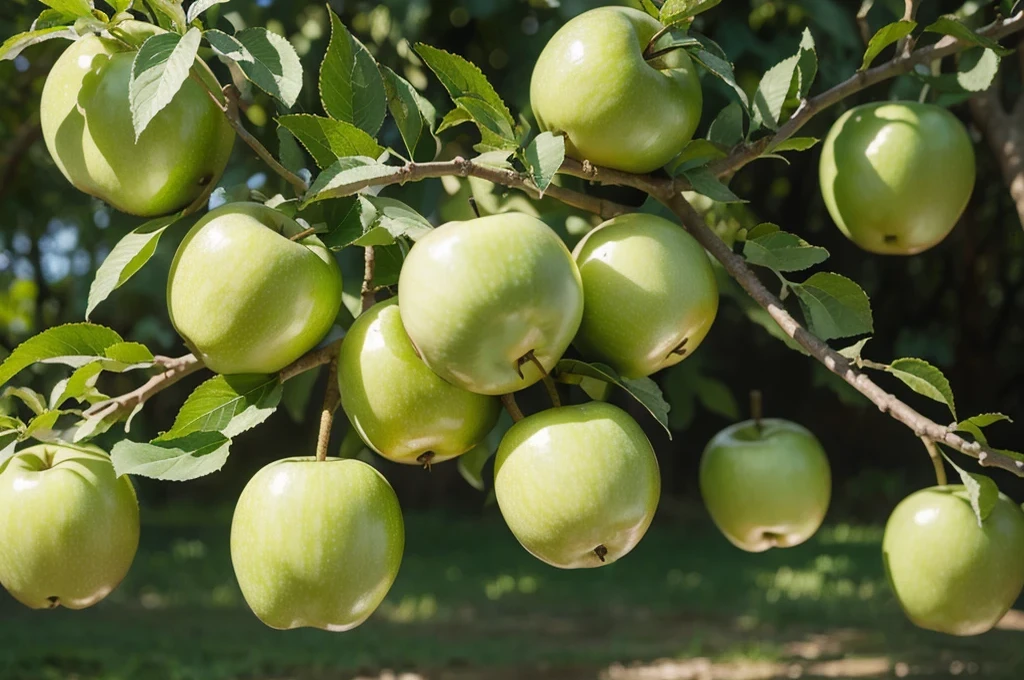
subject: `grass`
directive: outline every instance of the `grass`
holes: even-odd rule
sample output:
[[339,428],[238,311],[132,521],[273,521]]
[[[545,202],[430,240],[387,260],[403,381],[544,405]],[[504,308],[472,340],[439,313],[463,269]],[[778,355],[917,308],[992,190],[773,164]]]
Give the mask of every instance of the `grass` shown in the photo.
[[957,639],[917,630],[905,621],[887,588],[880,560],[881,529],[877,527],[829,526],[805,546],[752,556],[736,550],[706,524],[658,523],[628,558],[602,569],[566,572],[547,567],[522,550],[494,512],[475,517],[412,514],[407,517],[407,549],[399,577],[382,608],[365,625],[341,635],[312,630],[277,632],[264,627],[248,610],[234,581],[228,550],[229,512],[195,513],[167,512],[147,515],[142,545],[127,581],[104,602],[88,611],[30,611],[0,595],[0,678],[6,680],[99,679],[194,680],[379,677],[383,668],[411,674],[407,678],[643,678],[787,677],[799,670],[804,676],[941,678],[960,673],[1006,679],[1024,676],[1024,639],[1020,632],[999,630],[977,638]]

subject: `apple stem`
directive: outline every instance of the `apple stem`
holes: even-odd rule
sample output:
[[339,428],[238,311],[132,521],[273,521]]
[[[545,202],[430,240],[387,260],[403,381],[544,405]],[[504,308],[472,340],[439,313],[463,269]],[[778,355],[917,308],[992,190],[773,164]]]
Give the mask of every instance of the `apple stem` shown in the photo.
[[512,393],[500,395],[500,399],[504,407],[511,417],[514,423],[520,421],[525,417],[518,406]]
[[642,55],[645,60],[651,59],[655,44],[665,35],[671,30],[671,27],[666,25],[661,27],[651,38],[645,48]]
[[376,290],[373,285],[373,281],[375,274],[375,251],[373,246],[366,246],[364,254],[364,273],[363,282],[361,290],[361,299],[362,311],[364,312],[371,308],[376,302],[375,294]]
[[654,51],[645,57],[645,61],[649,62],[657,59],[670,53],[686,47],[686,45],[676,44]]
[[935,441],[927,437],[920,437],[923,443],[933,464],[937,483],[940,486],[946,486],[948,482],[945,468],[939,451]]
[[325,461],[328,455],[331,432],[333,427],[334,413],[338,406],[340,399],[340,395],[337,374],[337,357],[329,364],[328,381],[325,393],[316,450],[316,459],[321,462]]
[[474,196],[470,196],[467,200],[473,212],[478,219],[481,215],[477,201]]
[[607,548],[603,544],[599,544],[593,551],[598,558],[602,563],[606,562],[606,557],[608,553]]
[[553,406],[558,408],[562,405],[556,384],[542,364],[535,355],[534,350],[530,350],[522,357],[517,362],[517,370],[521,378],[524,377],[520,367],[525,363],[530,361],[535,365],[542,375],[542,381],[547,391]]
[[313,234],[317,231],[314,227],[310,227],[299,232],[289,238],[290,241],[299,241]]
[[763,403],[761,390],[751,390],[750,395],[750,414],[752,419],[759,434],[761,433],[762,429]]

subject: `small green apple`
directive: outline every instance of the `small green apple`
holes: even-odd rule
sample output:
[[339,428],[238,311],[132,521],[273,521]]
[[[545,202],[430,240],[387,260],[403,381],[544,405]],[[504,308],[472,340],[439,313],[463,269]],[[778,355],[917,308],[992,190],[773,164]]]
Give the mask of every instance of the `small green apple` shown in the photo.
[[496,395],[518,391],[539,381],[544,376],[529,358],[530,351],[546,372],[551,370],[568,347],[579,326],[583,310],[583,292],[579,272],[565,244],[539,219],[520,213],[504,213],[461,222],[449,222],[426,235],[414,245],[404,263],[399,279],[399,303],[401,318],[410,339],[425,363],[446,381],[477,394]]
[[[170,102],[152,120],[136,141],[129,101],[129,79],[136,50],[115,39],[89,35],[75,42],[57,60],[45,81],[40,104],[40,119],[45,143],[58,168],[75,187],[125,212],[148,217],[170,214],[189,205],[221,177],[230,156],[235,135],[225,116],[200,84],[188,78]],[[119,30],[140,36],[164,32],[155,26],[129,20],[118,25]],[[197,59],[192,70],[216,92],[220,89],[212,73],[202,60]]]
[[824,143],[820,161],[819,178],[824,201],[835,223],[846,236],[867,251],[883,254],[912,255],[931,248],[943,240],[956,224],[967,205],[975,183],[975,159],[972,143],[965,128],[953,114],[937,105],[912,102],[882,102],[857,106],[843,114],[832,127]]
[[716,316],[719,302],[716,279],[707,254],[697,241],[679,226],[657,216],[635,213],[613,218],[587,234],[573,252],[583,283],[585,303],[582,322],[574,343],[584,355],[610,365],[626,378],[645,377],[681,361],[698,347],[708,332]]
[[[694,65],[684,50],[678,49],[646,62],[643,51],[662,25],[646,13],[629,7],[601,7],[584,13],[570,20],[552,37],[539,56],[532,75],[530,93],[533,112],[541,129],[566,135],[566,153],[573,158],[628,172],[647,173],[662,167],[682,151],[692,137],[701,117],[702,91]],[[669,42],[667,35],[658,45]]]
[[258,618],[273,629],[313,627],[331,631],[347,631],[365,621],[382,602],[398,574],[404,548],[404,523],[396,494],[385,478],[370,465],[353,459],[288,458],[266,465],[247,483],[236,506],[231,527],[230,548],[234,570],[244,598]]
[[951,485],[920,490],[905,498],[894,510],[886,525],[883,541],[883,556],[890,583],[905,613],[914,624],[922,628],[959,636],[976,635],[990,630],[1013,605],[1024,586],[1024,511],[1009,498],[1001,493],[993,509],[980,526],[963,485]]
[[345,336],[339,353],[338,378],[342,407],[353,426],[369,447],[394,462],[426,465],[451,459],[471,449],[487,435],[496,423],[501,406],[498,398],[469,392],[445,382],[418,357],[403,327],[396,297],[376,305],[358,317]]
[[527,551],[546,563],[565,569],[598,567],[615,561],[632,551],[650,526],[660,497],[660,474],[653,448],[640,426],[624,410],[601,401],[550,409],[522,419],[509,430],[500,443],[495,462],[495,491],[498,505],[509,528]]
[[138,504],[132,484],[127,476],[116,477],[109,456],[95,447],[45,444],[24,449],[0,464],[0,582],[18,601],[31,608],[44,609],[60,606],[81,610],[102,600],[122,581],[131,566],[138,546],[140,529]]
[[790,547],[804,542],[814,534],[822,523],[830,501],[831,489],[830,467],[823,448],[811,432],[798,424],[780,419],[740,422],[719,432],[707,445],[700,464],[700,488],[704,501],[715,524],[734,545],[749,552],[761,552],[773,547]]
[[179,246],[169,272],[167,298],[172,324],[206,366],[221,374],[277,372],[313,348],[323,338],[333,324],[341,304],[342,276],[333,256],[315,235],[294,242],[288,238],[302,231],[301,225],[277,210],[255,203],[230,203],[208,213],[196,223]]

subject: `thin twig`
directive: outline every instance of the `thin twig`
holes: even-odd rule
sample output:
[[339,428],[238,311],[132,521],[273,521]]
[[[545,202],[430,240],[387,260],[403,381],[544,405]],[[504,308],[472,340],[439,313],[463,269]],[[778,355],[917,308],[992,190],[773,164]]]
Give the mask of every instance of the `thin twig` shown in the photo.
[[946,472],[941,455],[935,442],[926,437],[922,437],[921,439],[927,451],[934,468],[937,484],[944,487],[948,482]]
[[337,373],[337,361],[336,359],[329,364],[327,381],[319,428],[316,453],[316,459],[321,462],[325,461],[328,455],[331,433],[333,428],[334,414],[340,402],[340,397]]
[[375,251],[373,246],[366,246],[364,253],[364,274],[361,292],[361,307],[363,312],[368,310],[376,303],[375,294],[376,290],[373,283],[375,272]]
[[132,391],[111,399],[95,404],[84,412],[85,417],[102,419],[126,417],[156,393],[176,383],[187,376],[204,368],[204,364],[191,353],[178,358],[156,357],[154,363],[164,369],[161,373],[153,376],[143,385]]
[[509,414],[514,422],[518,422],[522,420],[524,416],[517,403],[513,394],[509,393],[500,396],[501,403]]
[[[905,57],[909,56],[913,49],[915,43],[915,39],[912,34],[909,34],[901,39],[897,45],[896,54]],[[921,0],[905,0],[905,11],[902,19],[905,21],[914,21]]]
[[278,375],[280,380],[284,382],[300,374],[312,369],[331,362],[337,355],[340,348],[341,339],[338,339],[320,348],[313,350],[280,371]]
[[868,15],[873,5],[874,0],[862,0],[861,5],[856,15],[856,21],[862,41],[866,47],[872,35],[868,21]]
[[303,230],[288,238],[293,241],[299,241],[307,237],[316,233],[316,227],[310,227]]

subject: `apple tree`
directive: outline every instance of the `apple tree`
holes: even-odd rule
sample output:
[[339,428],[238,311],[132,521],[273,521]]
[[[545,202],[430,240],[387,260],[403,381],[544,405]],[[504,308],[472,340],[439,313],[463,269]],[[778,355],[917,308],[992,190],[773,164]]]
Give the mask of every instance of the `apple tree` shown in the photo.
[[[901,15],[866,35],[861,67],[831,88],[816,88],[819,49],[809,28],[794,51],[750,84],[738,82],[728,51],[698,30],[704,11],[729,12],[718,0],[642,0],[580,12],[554,33],[533,65],[528,107],[515,113],[470,59],[423,43],[408,47],[451,99],[430,102],[423,89],[379,61],[330,8],[330,42],[317,74],[319,112],[302,111],[303,64],[291,42],[264,27],[233,28],[215,20],[222,0],[48,0],[32,28],[3,42],[0,57],[11,59],[43,40],[71,40],[40,92],[39,117],[46,149],[69,184],[127,214],[146,217],[112,249],[91,283],[85,321],[50,327],[21,343],[0,365],[0,382],[24,407],[0,417],[0,583],[28,607],[88,607],[112,591],[127,572],[139,541],[139,511],[130,476],[182,482],[220,471],[238,434],[260,426],[280,405],[285,384],[324,365],[329,370],[315,451],[296,450],[255,474],[238,500],[231,531],[231,556],[242,593],[257,616],[274,628],[352,629],[383,601],[400,568],[405,534],[398,497],[385,477],[365,461],[331,455],[331,426],[340,408],[363,444],[390,461],[418,466],[456,465],[474,484],[493,455],[493,491],[504,519],[525,550],[557,568],[597,568],[623,558],[642,540],[658,505],[662,480],[653,447],[639,422],[611,399],[634,399],[649,422],[668,428],[669,407],[652,375],[689,359],[709,334],[726,287],[765,327],[909,429],[934,468],[937,483],[898,504],[886,529],[883,556],[895,594],[914,624],[959,636],[988,631],[1024,588],[1024,511],[972,464],[1024,476],[1024,455],[990,445],[984,429],[1008,417],[998,413],[958,415],[950,382],[936,366],[913,356],[882,363],[864,356],[874,325],[870,300],[857,281],[818,268],[830,254],[797,235],[802,225],[764,224],[723,232],[715,221],[743,199],[729,183],[740,168],[808,151],[820,140],[799,134],[813,117],[882,81],[913,73],[925,88],[918,101],[881,101],[848,108],[821,144],[818,186],[833,223],[866,258],[913,255],[937,245],[954,229],[975,189],[975,147],[964,125],[928,89],[978,96],[992,139],[1005,135],[989,95],[1006,49],[999,41],[1024,28],[1024,12],[1011,0],[917,24],[918,0],[900,3]],[[726,428],[708,443],[700,466],[700,489],[713,521],[736,547],[753,552],[798,545],[820,528],[833,493],[828,455],[806,426],[763,416],[755,395],[750,420]],[[166,282],[166,312],[190,353],[168,358],[87,319],[152,259],[162,235],[194,221],[178,248]],[[387,188],[440,178],[474,178],[588,214],[575,247],[526,209],[470,211],[435,224]],[[172,427],[147,442],[134,437],[130,423],[154,394],[201,370],[210,374],[181,405]],[[281,192],[217,191],[238,140],[281,180]],[[279,146],[274,154],[248,129],[242,112],[255,89],[276,101]],[[878,372],[949,408],[952,424],[936,423],[875,382]],[[37,362],[68,367],[47,396],[17,382]],[[474,154],[442,155],[442,139],[473,126]],[[551,405],[524,416],[515,394],[541,384]],[[135,389],[107,395],[107,378],[149,374]],[[704,105],[709,86],[729,92],[730,103],[715,112]],[[52,532],[24,531],[25,513],[45,518]],[[619,200],[610,186],[646,195],[642,207]],[[359,300],[346,302],[343,279],[362,281]],[[355,250],[361,266],[342,268],[338,256]],[[380,133],[388,117],[399,133],[391,144]],[[215,58],[231,79],[222,84],[207,62]]]

